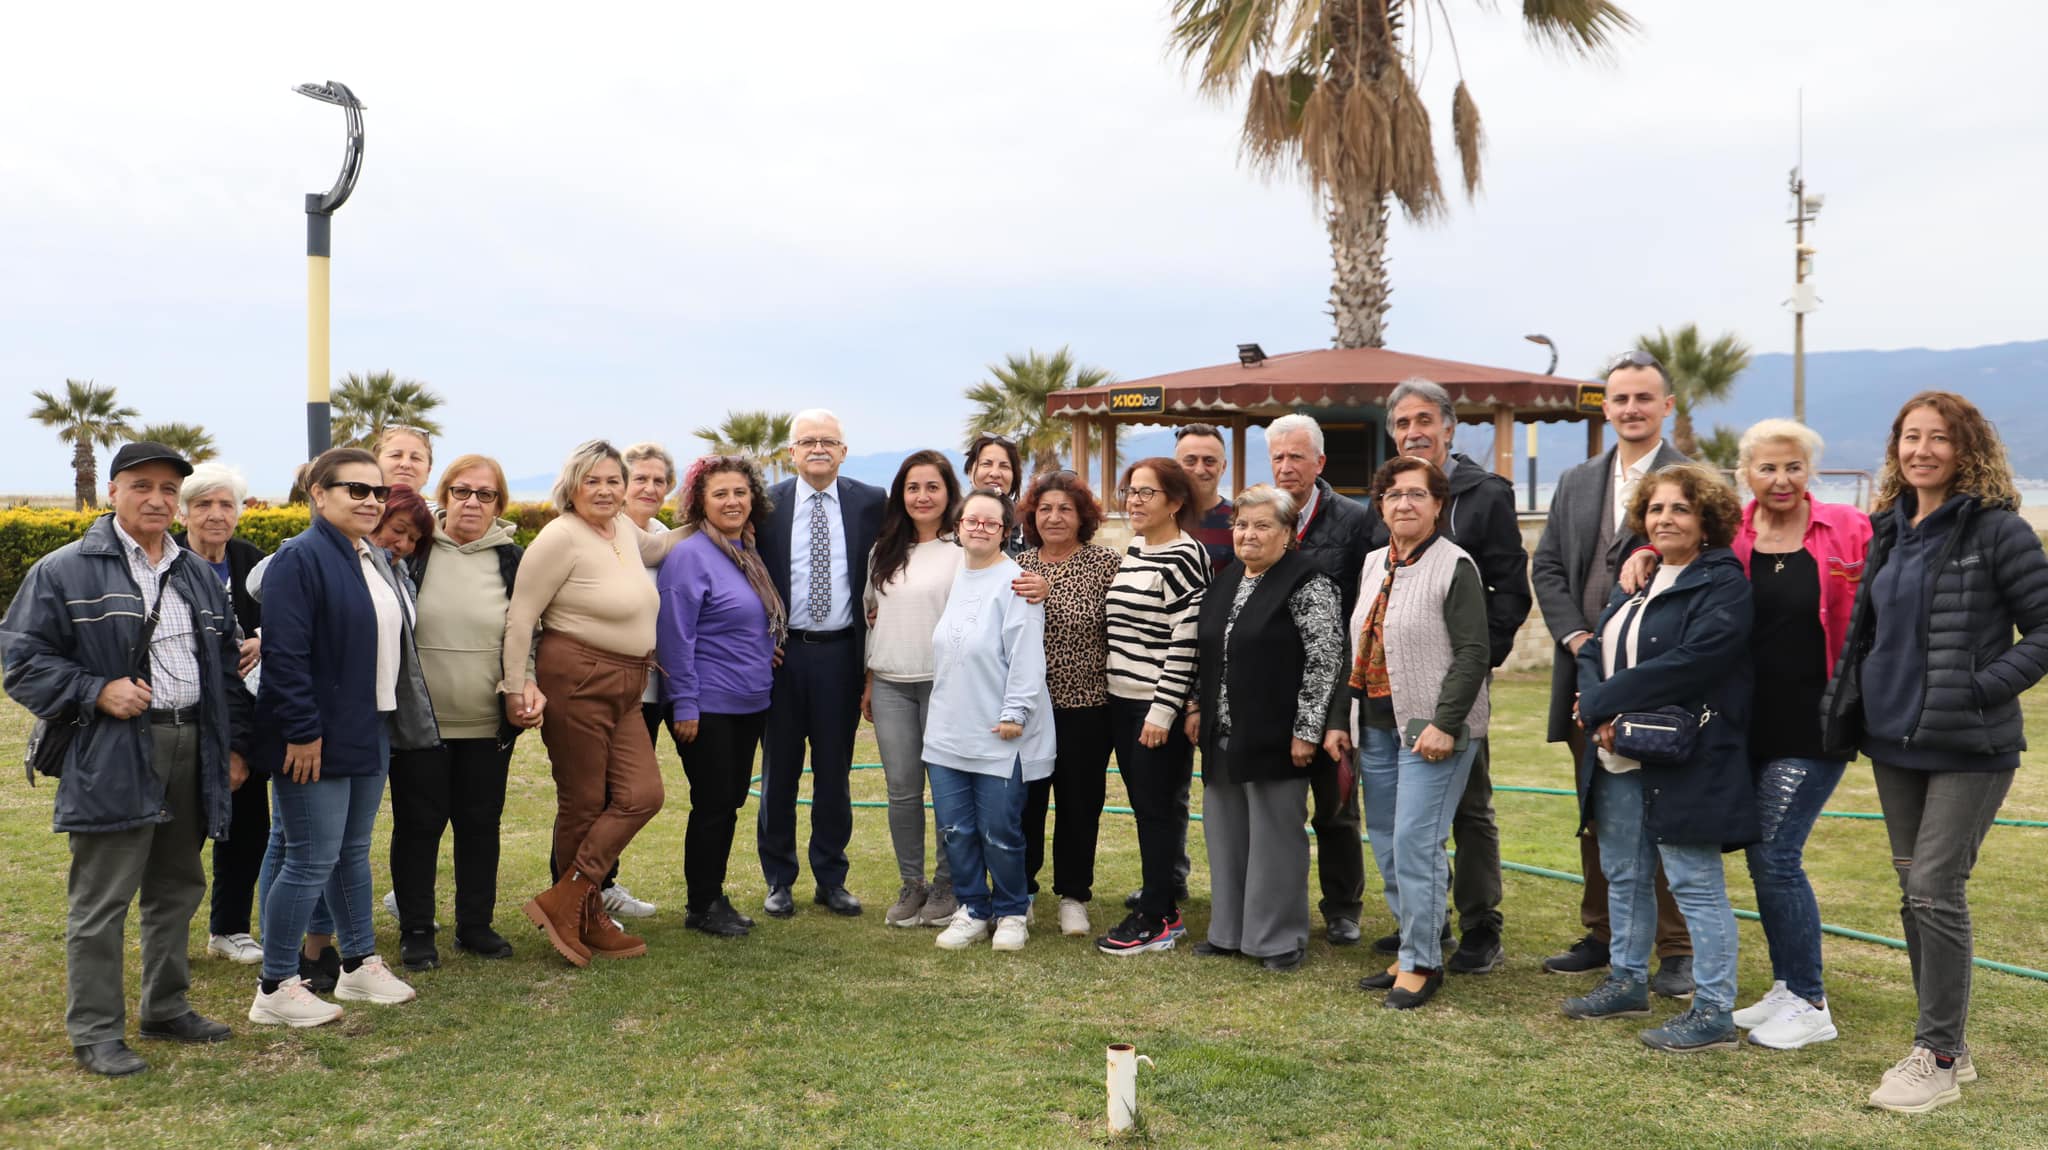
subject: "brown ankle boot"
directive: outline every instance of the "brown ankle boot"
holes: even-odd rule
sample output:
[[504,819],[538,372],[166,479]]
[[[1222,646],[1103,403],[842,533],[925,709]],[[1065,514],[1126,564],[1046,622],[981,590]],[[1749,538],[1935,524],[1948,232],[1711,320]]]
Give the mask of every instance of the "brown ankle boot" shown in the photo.
[[589,964],[591,953],[589,946],[583,941],[587,909],[597,894],[596,886],[572,867],[554,886],[529,900],[523,907],[524,914],[545,932],[555,949],[574,966],[584,967]]
[[589,888],[582,921],[581,943],[593,956],[611,959],[626,959],[645,955],[647,948],[644,940],[623,931],[604,909],[599,891],[594,886]]

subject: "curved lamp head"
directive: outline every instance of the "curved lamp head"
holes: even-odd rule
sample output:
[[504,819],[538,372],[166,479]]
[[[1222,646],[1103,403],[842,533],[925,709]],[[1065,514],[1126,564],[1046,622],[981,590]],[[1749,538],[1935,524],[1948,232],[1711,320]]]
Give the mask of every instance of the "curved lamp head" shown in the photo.
[[346,116],[347,136],[343,165],[334,186],[325,194],[306,194],[306,211],[310,214],[331,214],[346,202],[352,192],[360,172],[364,149],[363,106],[345,84],[329,80],[324,84],[302,84],[293,89],[300,94],[319,101],[343,107]]

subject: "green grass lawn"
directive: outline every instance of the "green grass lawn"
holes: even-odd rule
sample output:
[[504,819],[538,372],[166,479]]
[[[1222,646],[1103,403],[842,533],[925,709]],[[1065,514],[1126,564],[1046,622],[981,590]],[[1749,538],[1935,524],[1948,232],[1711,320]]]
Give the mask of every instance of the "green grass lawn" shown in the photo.
[[[851,886],[870,907],[857,921],[824,914],[799,885],[799,916],[730,942],[682,928],[681,842],[688,794],[671,749],[662,748],[671,802],[625,856],[624,880],[664,909],[644,925],[650,956],[576,971],[560,960],[517,909],[544,881],[553,792],[539,738],[526,737],[514,762],[497,923],[519,949],[515,959],[492,964],[460,955],[443,935],[444,968],[414,978],[420,1000],[395,1009],[352,1005],[340,1024],[302,1033],[247,1025],[255,971],[204,957],[204,910],[193,935],[194,1006],[237,1027],[234,1041],[205,1049],[143,1045],[151,1072],[114,1083],[75,1070],[62,1026],[65,840],[48,832],[50,790],[0,780],[0,957],[7,1003],[0,1017],[0,1144],[431,1146],[804,1146],[1060,1147],[1105,1145],[1103,1045],[1128,1040],[1158,1063],[1139,1072],[1143,1126],[1131,1143],[1164,1146],[1513,1146],[1518,1147],[1895,1146],[2048,1147],[2048,984],[1979,970],[1970,1036],[1982,1077],[1958,1105],[1915,1119],[1867,1110],[1862,1099],[1912,1039],[1914,1006],[1905,954],[1868,943],[1828,938],[1829,989],[1843,1038],[1806,1051],[1658,1056],[1638,1044],[1634,1025],[1570,1023],[1555,1008],[1585,981],[1541,974],[1537,960],[1578,936],[1577,886],[1511,873],[1505,907],[1510,967],[1492,976],[1454,979],[1430,1009],[1396,1014],[1352,986],[1376,966],[1366,952],[1311,944],[1309,963],[1289,976],[1179,951],[1117,960],[1057,934],[1048,898],[1022,954],[938,952],[930,930],[885,929],[879,916],[897,888],[882,810],[857,811]],[[2048,829],[1994,828],[1972,884],[1981,956],[2048,967],[2048,912],[2038,904]],[[1895,936],[1897,893],[1881,823],[1822,819],[1808,853],[1827,922]],[[1500,784],[1569,785],[1564,754],[1540,742],[1546,682],[1523,676],[1496,685],[1495,778]],[[1506,858],[1576,872],[1572,800],[1510,793],[1497,799]],[[1100,854],[1096,927],[1107,927],[1139,875],[1131,820],[1107,815]],[[762,896],[748,809],[732,866],[734,901],[753,910]],[[2038,765],[2021,772],[2005,815],[2048,819],[2048,786]],[[1769,984],[1761,932],[1742,925],[1744,1003]],[[1847,775],[1833,808],[1876,810],[1867,766]],[[19,763],[27,716],[0,707],[0,762]],[[1192,943],[1207,922],[1200,826],[1193,831]],[[1367,938],[1390,928],[1376,890],[1368,897]],[[1729,877],[1739,907],[1755,904],[1738,857]],[[856,774],[856,798],[881,799],[880,773]],[[379,912],[379,941],[396,964],[396,924]],[[376,890],[388,890],[381,822]],[[444,857],[441,914],[452,914]],[[875,758],[865,731],[858,759]]]

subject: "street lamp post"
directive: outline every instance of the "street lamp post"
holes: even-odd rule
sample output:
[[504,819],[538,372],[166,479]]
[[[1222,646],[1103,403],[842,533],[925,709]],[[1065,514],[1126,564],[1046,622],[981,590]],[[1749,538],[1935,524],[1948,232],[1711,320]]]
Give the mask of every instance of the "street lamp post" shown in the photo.
[[[1532,420],[1527,426],[1527,468],[1528,472],[1527,509],[1532,512],[1537,510],[1538,437],[1537,424]],[[1550,358],[1544,374],[1554,375],[1559,359],[1558,348],[1546,334],[1525,334],[1526,341],[1549,348]]]
[[364,149],[363,106],[346,85],[331,80],[323,84],[301,84],[294,90],[309,98],[342,107],[346,117],[346,138],[344,160],[337,181],[327,193],[306,193],[308,278],[307,409],[307,437],[309,458],[317,456],[331,445],[329,307],[329,269],[331,241],[331,216],[349,199],[360,173]]
[[1806,192],[1803,177],[1803,167],[1794,167],[1789,182],[1795,213],[1791,222],[1795,229],[1795,282],[1792,297],[1788,302],[1795,319],[1793,399],[1795,420],[1805,423],[1804,317],[1818,308],[1818,297],[1808,279],[1812,269],[1812,257],[1818,250],[1804,240],[1804,228],[1815,221],[1824,201],[1823,194]]

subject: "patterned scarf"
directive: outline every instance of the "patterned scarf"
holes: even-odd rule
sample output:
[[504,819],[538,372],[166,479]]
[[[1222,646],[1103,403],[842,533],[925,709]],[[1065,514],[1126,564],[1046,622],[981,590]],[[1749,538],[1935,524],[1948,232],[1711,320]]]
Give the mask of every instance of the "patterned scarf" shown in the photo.
[[782,647],[787,633],[787,611],[757,550],[753,525],[749,523],[744,529],[740,547],[721,532],[707,526],[699,530],[711,538],[719,549],[738,566],[766,609],[770,633],[776,647]]
[[1415,562],[1426,545],[1427,540],[1405,559],[1398,553],[1398,544],[1390,540],[1389,545],[1386,575],[1366,619],[1357,644],[1357,654],[1349,684],[1353,690],[1364,690],[1368,698],[1391,698],[1391,687],[1386,657],[1384,626],[1388,603],[1398,570]]

